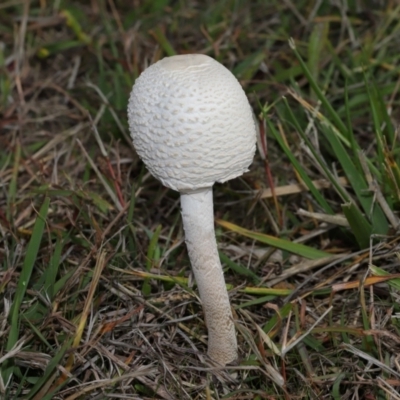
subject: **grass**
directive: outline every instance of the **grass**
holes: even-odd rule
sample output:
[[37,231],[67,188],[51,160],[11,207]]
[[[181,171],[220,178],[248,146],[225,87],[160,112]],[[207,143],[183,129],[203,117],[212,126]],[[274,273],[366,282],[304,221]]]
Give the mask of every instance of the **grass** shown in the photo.
[[[170,399],[400,399],[400,305],[399,214],[400,204],[399,87],[400,6],[394,1],[380,1],[314,2],[221,0],[201,3],[169,0],[125,2],[116,0],[44,2],[12,0],[0,4],[0,399],[101,399],[105,398]],[[134,152],[128,133],[125,110],[132,83],[144,68],[164,56],[190,52],[206,53],[226,65],[239,78],[255,110],[260,127],[259,149],[249,174],[214,188],[217,238],[236,320],[240,355],[237,365],[218,371],[208,367],[206,327],[185,248],[177,193],[165,189],[149,175]]]

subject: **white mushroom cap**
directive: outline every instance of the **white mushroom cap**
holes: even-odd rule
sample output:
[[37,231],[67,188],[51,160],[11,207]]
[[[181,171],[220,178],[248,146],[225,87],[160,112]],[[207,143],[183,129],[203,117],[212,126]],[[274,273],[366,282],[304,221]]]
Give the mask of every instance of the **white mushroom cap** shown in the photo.
[[221,64],[206,55],[192,54],[168,57],[161,60],[146,69],[136,81],[131,93],[128,108],[128,119],[131,134],[135,148],[151,173],[167,187],[182,192],[187,192],[212,186],[216,182],[223,182],[241,175],[247,171],[255,153],[256,133],[251,107],[240,84],[230,71]]

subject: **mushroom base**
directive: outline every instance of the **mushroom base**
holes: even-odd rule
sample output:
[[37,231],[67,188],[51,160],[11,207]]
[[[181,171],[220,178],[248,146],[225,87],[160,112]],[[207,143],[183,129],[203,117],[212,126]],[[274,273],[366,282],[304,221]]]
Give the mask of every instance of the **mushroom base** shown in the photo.
[[213,196],[212,187],[203,190],[181,195],[182,216],[185,233],[185,240],[203,307],[208,331],[208,355],[215,361],[222,365],[232,362],[237,358],[237,344],[234,324],[228,295],[216,243],[214,226],[213,203]]

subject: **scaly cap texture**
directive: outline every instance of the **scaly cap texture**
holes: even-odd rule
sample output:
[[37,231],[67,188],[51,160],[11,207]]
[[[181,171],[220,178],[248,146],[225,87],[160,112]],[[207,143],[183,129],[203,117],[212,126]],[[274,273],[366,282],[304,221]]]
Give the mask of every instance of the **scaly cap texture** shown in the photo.
[[256,133],[252,111],[246,96],[240,84],[231,72],[221,64],[206,55],[193,54],[168,57],[161,60],[146,69],[135,82],[130,97],[128,107],[128,121],[134,145],[138,153],[151,173],[167,187],[182,192],[187,192],[212,186],[216,182],[223,182],[241,175],[247,171],[255,153]]

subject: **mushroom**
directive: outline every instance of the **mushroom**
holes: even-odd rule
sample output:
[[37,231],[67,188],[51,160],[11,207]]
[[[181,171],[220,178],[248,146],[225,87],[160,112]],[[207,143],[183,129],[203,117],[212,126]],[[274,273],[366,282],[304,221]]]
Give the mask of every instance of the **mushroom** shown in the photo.
[[191,54],[166,57],[146,69],[135,82],[130,97],[128,107],[128,122],[135,149],[151,173],[167,187],[180,192],[183,224],[188,252],[203,307],[208,333],[208,356],[222,366],[237,359],[237,342],[231,308],[215,239],[212,188],[215,182],[224,182],[239,176],[246,172],[254,157],[256,138],[256,129],[251,107],[241,85],[230,71],[212,58],[201,54]]

